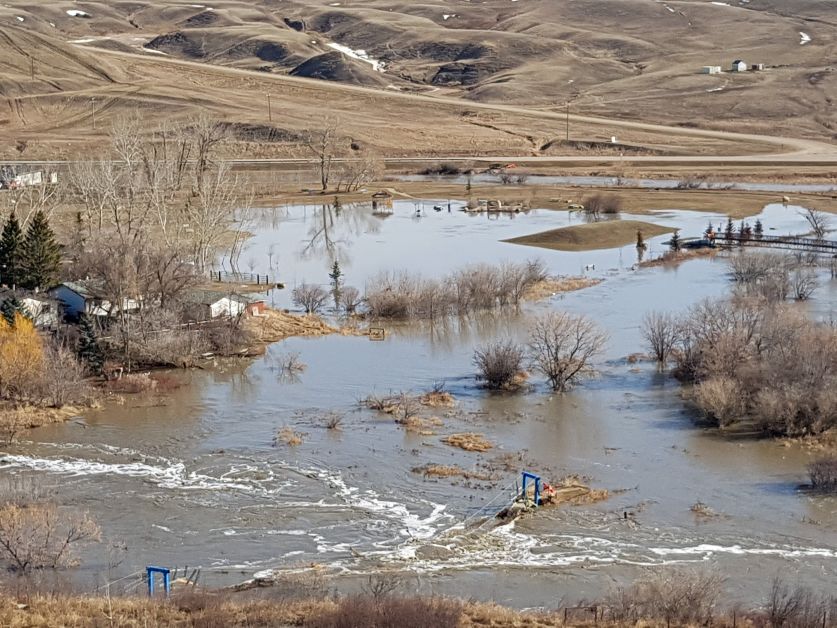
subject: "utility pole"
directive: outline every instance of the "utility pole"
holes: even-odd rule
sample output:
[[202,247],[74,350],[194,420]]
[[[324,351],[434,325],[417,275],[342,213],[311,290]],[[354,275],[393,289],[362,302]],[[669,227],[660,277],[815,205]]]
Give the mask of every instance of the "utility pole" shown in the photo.
[[567,100],[566,107],[566,142],[569,143],[570,137],[570,118],[569,120],[570,104]]
[[268,113],[269,121],[272,122],[272,113],[271,100],[271,96],[268,92],[267,97]]

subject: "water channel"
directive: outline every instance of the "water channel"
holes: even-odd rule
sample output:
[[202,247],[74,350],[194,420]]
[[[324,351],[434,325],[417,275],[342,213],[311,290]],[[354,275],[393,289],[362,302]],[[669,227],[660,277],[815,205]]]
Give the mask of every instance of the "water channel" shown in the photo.
[[[188,384],[163,398],[133,397],[84,414],[79,420],[36,430],[0,455],[0,475],[33,478],[56,489],[58,501],[90,510],[110,540],[124,542],[128,553],[113,576],[131,573],[149,564],[202,566],[208,585],[232,584],[267,570],[302,570],[318,564],[340,588],[353,586],[365,575],[384,569],[407,573],[413,590],[493,600],[516,607],[555,606],[562,601],[593,598],[649,569],[671,564],[714,565],[730,578],[729,597],[757,603],[777,572],[828,589],[837,585],[837,501],[799,491],[812,452],[766,440],[734,440],[702,425],[683,402],[679,385],[648,363],[630,363],[625,357],[643,349],[638,326],[648,310],[682,311],[703,298],[721,296],[730,290],[723,257],[695,259],[675,266],[637,267],[635,246],[583,252],[543,250],[501,242],[506,239],[579,222],[572,213],[544,210],[493,216],[447,210],[447,199],[429,200],[419,217],[415,203],[398,201],[388,217],[375,216],[369,207],[293,206],[264,211],[244,257],[255,271],[275,274],[290,287],[302,281],[327,283],[332,260],[339,259],[348,284],[360,287],[380,270],[410,270],[432,278],[470,263],[541,258],[555,274],[587,274],[605,280],[594,287],[506,311],[441,322],[388,326],[385,343],[359,336],[295,338],[270,346],[264,358],[176,374]],[[553,395],[537,379],[531,393],[492,396],[475,384],[471,362],[474,347],[498,337],[524,338],[530,317],[554,308],[587,314],[611,335],[596,378],[564,396]],[[504,499],[523,467],[553,479],[574,472],[612,493],[609,500],[594,505],[545,510],[509,525],[467,530]],[[371,393],[426,390],[439,381],[458,399],[456,409],[439,409],[437,435],[414,435],[357,402]],[[699,236],[710,220],[719,225],[725,216],[673,210],[635,218],[678,227],[684,237]],[[430,462],[491,471],[491,481],[431,480],[412,470]],[[807,230],[796,208],[770,204],[760,217],[769,233],[799,233]],[[497,446],[490,453],[467,453],[441,443],[443,435],[463,431],[481,432]],[[837,288],[827,276],[809,306],[817,317],[832,317]],[[294,351],[308,367],[295,382],[278,376],[276,357]],[[107,570],[102,546],[89,550],[83,572],[92,584]],[[299,447],[274,446],[274,434],[285,425],[304,435]],[[326,430],[321,417],[333,411],[344,415],[341,431]],[[291,307],[287,289],[269,295],[276,307]],[[649,239],[649,257],[662,253],[667,236]],[[689,508],[700,500],[718,516],[698,517]]]

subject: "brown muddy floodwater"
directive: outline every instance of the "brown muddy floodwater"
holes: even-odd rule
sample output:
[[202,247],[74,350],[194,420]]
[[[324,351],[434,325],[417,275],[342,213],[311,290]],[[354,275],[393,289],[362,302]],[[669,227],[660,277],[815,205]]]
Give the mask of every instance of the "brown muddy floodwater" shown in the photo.
[[[723,258],[694,260],[677,266],[634,270],[635,248],[566,254],[506,244],[499,240],[571,223],[568,213],[545,211],[496,218],[432,211],[432,200],[418,219],[413,203],[396,203],[394,215],[381,221],[367,208],[290,207],[266,213],[248,254],[258,272],[272,270],[283,280],[325,282],[332,258],[340,259],[348,284],[360,286],[380,269],[409,269],[432,277],[472,262],[542,258],[555,273],[579,274],[588,264],[604,283],[521,309],[441,322],[389,326],[386,342],[371,342],[365,337],[296,338],[271,346],[264,358],[179,374],[187,384],[164,399],[127,397],[124,403],[88,413],[81,420],[37,430],[2,454],[0,475],[32,476],[56,490],[60,502],[85,507],[98,519],[109,540],[125,542],[129,552],[111,578],[129,575],[149,564],[201,567],[206,585],[237,583],[269,570],[300,570],[320,564],[339,590],[350,590],[366,575],[385,569],[403,573],[411,590],[492,600],[518,607],[547,607],[604,594],[614,585],[664,565],[711,564],[728,576],[728,597],[758,604],[776,573],[830,590],[837,584],[837,501],[798,490],[813,453],[767,440],[735,440],[701,426],[682,401],[680,386],[647,363],[629,364],[625,357],[642,349],[638,328],[649,310],[681,311],[703,298],[723,295],[729,290]],[[497,337],[524,337],[528,318],[552,308],[586,313],[609,331],[610,340],[597,377],[563,397],[551,394],[539,381],[527,395],[492,395],[476,387],[471,360],[474,347]],[[502,527],[490,521],[525,468],[551,479],[576,472],[613,495],[599,504],[542,511]],[[357,403],[368,394],[426,390],[439,381],[457,398],[457,407],[433,411],[442,420],[434,435],[415,435]],[[457,464],[465,469],[490,470],[491,480],[429,480],[411,470],[426,463]],[[699,235],[710,218],[717,224],[723,217],[675,211],[660,213],[650,220],[681,227],[683,236]],[[466,453],[440,442],[443,435],[465,431],[482,433],[497,446],[487,453]],[[766,228],[782,232],[805,231],[796,209],[770,205],[761,216]],[[91,587],[105,578],[105,550],[101,546],[88,551],[81,578]],[[275,367],[277,356],[297,351],[307,367],[296,382],[281,378]],[[827,276],[810,308],[815,316],[832,317],[837,291]],[[274,434],[286,425],[304,436],[300,447],[273,446]],[[340,431],[326,430],[321,417],[331,411],[345,414]],[[690,509],[699,500],[717,514],[697,517]],[[662,237],[650,241],[650,255],[663,250]],[[288,303],[286,291],[270,296],[279,306]]]

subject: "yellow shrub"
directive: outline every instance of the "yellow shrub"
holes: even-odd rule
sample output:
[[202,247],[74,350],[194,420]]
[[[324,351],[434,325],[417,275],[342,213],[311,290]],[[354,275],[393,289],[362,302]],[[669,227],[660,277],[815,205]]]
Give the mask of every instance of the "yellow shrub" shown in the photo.
[[29,319],[17,312],[14,325],[9,325],[5,318],[0,317],[0,395],[5,398],[19,399],[28,397],[34,385],[40,380],[44,370],[44,351],[43,342]]

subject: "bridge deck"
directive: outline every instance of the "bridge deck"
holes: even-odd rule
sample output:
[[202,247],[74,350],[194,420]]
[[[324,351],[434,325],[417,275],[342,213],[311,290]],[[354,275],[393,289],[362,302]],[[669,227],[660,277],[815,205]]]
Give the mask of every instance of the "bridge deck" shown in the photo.
[[765,235],[758,236],[754,235],[749,236],[736,233],[734,234],[718,233],[714,239],[717,244],[730,245],[752,246],[806,251],[818,253],[837,255],[837,241],[812,238],[808,237]]

